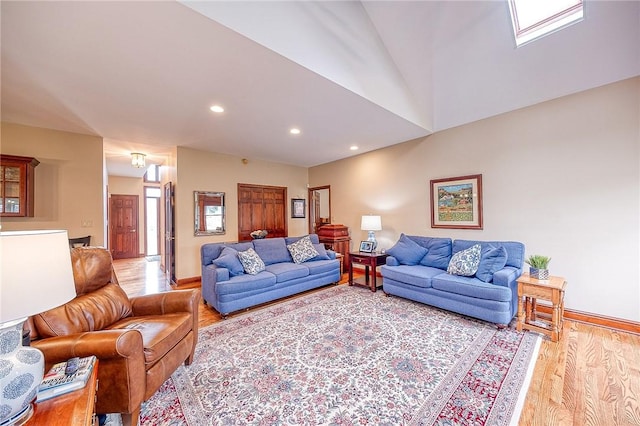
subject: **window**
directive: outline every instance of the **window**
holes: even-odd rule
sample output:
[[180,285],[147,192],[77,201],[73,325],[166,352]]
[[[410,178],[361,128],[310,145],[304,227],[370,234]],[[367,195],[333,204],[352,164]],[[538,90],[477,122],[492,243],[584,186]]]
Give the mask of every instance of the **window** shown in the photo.
[[159,182],[161,181],[160,170],[160,166],[156,165],[150,165],[147,169],[147,170],[144,176],[144,181],[147,182]]
[[517,47],[521,45],[577,22],[583,20],[583,0],[508,0]]

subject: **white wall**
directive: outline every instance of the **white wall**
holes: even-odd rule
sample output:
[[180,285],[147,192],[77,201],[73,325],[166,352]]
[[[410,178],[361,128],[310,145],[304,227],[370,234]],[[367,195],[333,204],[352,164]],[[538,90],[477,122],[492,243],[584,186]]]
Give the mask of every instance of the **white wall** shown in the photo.
[[[287,187],[286,207],[288,224],[288,235],[293,236],[305,235],[308,231],[308,218],[291,218],[290,207],[290,198],[307,199],[308,168],[249,159],[245,165],[240,157],[196,150],[182,147],[177,148],[177,174],[175,190],[176,264],[176,276],[178,280],[201,276],[200,248],[204,243],[226,241],[238,241],[237,183],[243,183]],[[225,192],[226,218],[226,235],[212,236],[194,236],[194,191]]]
[[[353,246],[366,238],[366,232],[358,230],[361,214],[381,214],[383,230],[375,233],[382,249],[392,246],[401,233],[469,239],[517,240],[526,244],[526,254],[541,254],[551,256],[551,274],[563,276],[569,281],[564,304],[570,309],[635,321],[640,321],[640,205],[640,78],[635,78],[540,104],[434,134],[429,137],[312,168],[309,177],[311,186],[331,185],[333,222],[350,226]],[[483,174],[484,230],[450,230],[430,228],[429,180],[470,174]]]
[[105,219],[104,200],[105,186],[104,175],[103,140],[99,137],[8,123],[2,123],[0,152],[4,154],[34,157],[41,162],[35,169],[35,206],[34,217],[1,217],[1,229],[6,230],[61,229],[67,230],[70,238],[81,237],[91,235],[91,245],[101,246],[105,245]]

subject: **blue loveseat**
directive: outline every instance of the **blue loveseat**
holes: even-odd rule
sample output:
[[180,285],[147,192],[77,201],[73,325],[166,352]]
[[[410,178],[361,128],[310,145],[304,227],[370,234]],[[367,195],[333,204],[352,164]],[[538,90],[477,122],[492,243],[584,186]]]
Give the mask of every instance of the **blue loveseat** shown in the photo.
[[[287,247],[304,237],[270,238],[237,243],[210,243],[201,245],[202,293],[205,304],[209,304],[225,317],[232,312],[340,281],[340,262],[336,258],[336,253],[330,250],[325,250],[324,245],[320,243],[316,234],[310,234],[309,238],[318,255],[312,259],[299,263],[295,263]],[[238,252],[246,252],[249,248],[253,248],[264,264],[266,269],[256,274],[246,273],[238,257]]]
[[[524,246],[521,242],[497,241],[452,240],[448,238],[438,238],[419,236],[407,236],[403,234],[395,246],[386,252],[390,255],[381,269],[383,280],[383,290],[388,295],[395,295],[504,326],[508,325],[517,312],[517,278],[523,273]],[[455,265],[450,265],[453,256],[464,265],[464,255],[470,253],[473,247],[480,260],[477,271],[470,276],[456,275]],[[447,269],[453,267],[453,273],[448,273]]]

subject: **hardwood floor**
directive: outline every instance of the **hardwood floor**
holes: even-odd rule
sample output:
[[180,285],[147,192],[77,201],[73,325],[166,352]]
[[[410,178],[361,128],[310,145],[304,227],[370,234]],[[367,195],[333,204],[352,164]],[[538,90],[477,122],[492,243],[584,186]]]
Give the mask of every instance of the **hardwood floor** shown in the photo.
[[[565,321],[564,331],[558,343],[543,339],[540,351],[519,423],[528,426],[571,425],[588,426],[640,425],[640,335],[613,330],[573,321]],[[168,285],[157,261],[148,261],[144,258],[113,261],[120,284],[129,296],[134,296],[184,288],[200,288],[200,281],[181,287]],[[211,308],[201,303],[199,311],[199,325],[203,327],[222,320],[221,316]],[[341,283],[347,282],[344,274]]]

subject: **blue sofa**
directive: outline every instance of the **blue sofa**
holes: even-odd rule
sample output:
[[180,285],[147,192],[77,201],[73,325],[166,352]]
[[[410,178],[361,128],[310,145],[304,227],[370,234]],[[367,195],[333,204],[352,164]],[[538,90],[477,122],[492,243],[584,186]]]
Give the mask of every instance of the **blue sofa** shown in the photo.
[[[210,243],[201,245],[202,293],[205,304],[209,304],[225,317],[232,312],[330,284],[337,283],[340,279],[340,262],[336,258],[336,253],[330,250],[325,250],[324,245],[320,243],[316,234],[308,236],[319,255],[303,263],[295,263],[287,247],[304,237],[270,238],[237,243]],[[252,247],[266,266],[264,270],[254,275],[244,272],[243,265],[238,261],[237,252],[244,252]]]
[[[381,269],[383,280],[383,290],[388,295],[395,295],[504,326],[508,325],[517,312],[518,297],[516,279],[523,273],[524,246],[521,242],[457,240],[419,236],[407,236],[403,234],[397,244],[386,252],[390,255]],[[462,276],[447,272],[452,257],[461,252],[456,258],[468,254],[472,246],[480,258],[479,269],[471,276]],[[473,246],[480,245],[480,252]]]

